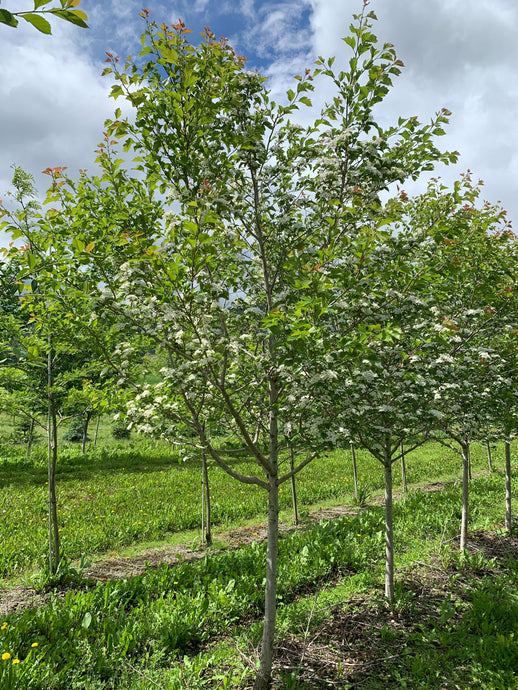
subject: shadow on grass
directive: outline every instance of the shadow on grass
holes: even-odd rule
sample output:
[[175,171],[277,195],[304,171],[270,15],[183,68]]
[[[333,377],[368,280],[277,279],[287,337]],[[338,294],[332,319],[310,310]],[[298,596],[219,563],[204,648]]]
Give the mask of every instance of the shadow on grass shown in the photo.
[[[501,690],[518,687],[518,561],[508,556],[517,553],[518,538],[478,532],[470,539],[470,554],[454,560],[448,568],[419,566],[400,586],[392,610],[382,600],[362,599],[334,607],[327,618],[302,641],[299,636],[281,641],[277,648],[277,671],[283,680],[279,686],[302,689],[331,688],[461,688],[468,687]],[[498,564],[495,559],[504,557]]]
[[[176,451],[155,450],[150,448],[143,448],[139,443],[91,449],[83,456],[78,449],[67,445],[58,452],[57,483],[69,480],[87,480],[102,473],[106,475],[153,473],[175,468],[180,472],[201,467],[201,458],[194,457],[183,460]],[[47,469],[45,456],[41,452],[34,459],[5,462],[0,465],[0,489],[10,484],[23,485],[41,485],[47,481]],[[242,464],[246,458],[240,455],[224,458],[230,466]]]

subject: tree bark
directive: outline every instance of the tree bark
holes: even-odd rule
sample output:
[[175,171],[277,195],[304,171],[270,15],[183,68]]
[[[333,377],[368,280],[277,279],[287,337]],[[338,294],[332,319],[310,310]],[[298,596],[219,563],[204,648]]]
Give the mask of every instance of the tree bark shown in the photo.
[[[292,500],[294,517],[295,526],[299,524],[296,488],[296,482],[294,473],[291,478]],[[292,447],[290,447],[290,471],[293,472],[294,468],[294,452]]]
[[277,574],[278,544],[278,518],[279,514],[277,477],[269,476],[268,501],[267,558],[264,619],[262,640],[261,644],[260,665],[254,684],[254,690],[268,690],[271,686],[271,672],[273,660],[273,645],[275,633],[276,617],[276,596]]
[[88,430],[89,425],[93,412],[91,411],[86,413],[83,431],[82,444],[82,455],[85,455],[86,451],[86,447]]
[[510,439],[505,439],[505,477],[506,497],[505,526],[506,530],[510,533],[512,528],[512,515],[511,482],[511,443]]
[[351,441],[350,448],[351,446],[351,451],[353,471],[354,493],[355,502],[358,503],[358,484],[357,471],[356,458],[355,449],[353,444]]
[[271,470],[268,474],[268,515],[267,538],[267,555],[264,618],[260,657],[260,664],[254,684],[254,690],[268,690],[271,686],[271,675],[273,659],[273,648],[276,624],[276,601],[279,521],[279,498],[278,465],[279,454],[278,441],[279,437],[278,428],[278,420],[276,407],[278,396],[277,381],[273,376],[269,382],[269,400],[270,404],[269,421],[269,461]]
[[486,440],[487,456],[488,464],[488,468],[489,472],[493,472],[492,461],[492,456],[490,442],[489,440]]
[[207,456],[206,452],[203,448],[202,453],[202,541],[208,546],[212,545],[211,524],[211,514],[210,493],[208,473]]
[[386,452],[384,463],[385,487],[385,552],[386,556],[385,561],[385,596],[390,603],[393,603],[394,597],[394,550],[393,527],[393,505],[392,482],[392,466],[390,454]]
[[467,449],[468,467],[468,477],[471,482],[472,479],[472,465],[471,461],[470,448],[468,443]]
[[406,468],[404,449],[404,445],[402,441],[400,445],[401,455],[401,462],[402,480],[403,492],[406,493],[407,491]]
[[[53,352],[50,345],[47,361],[48,407],[48,424],[47,428],[48,444],[48,492],[49,514],[48,518],[49,538],[49,570],[50,574],[54,574],[57,570],[60,559],[60,543],[57,514],[57,506],[56,485],[55,481],[57,461],[57,429],[56,408],[54,392],[54,380],[52,364]],[[50,339],[48,344],[51,345]]]
[[461,524],[460,547],[460,551],[464,551],[466,547],[468,518],[469,496],[470,455],[469,448],[469,443],[465,442],[461,442],[462,452],[462,463],[463,467],[462,478],[462,507]]

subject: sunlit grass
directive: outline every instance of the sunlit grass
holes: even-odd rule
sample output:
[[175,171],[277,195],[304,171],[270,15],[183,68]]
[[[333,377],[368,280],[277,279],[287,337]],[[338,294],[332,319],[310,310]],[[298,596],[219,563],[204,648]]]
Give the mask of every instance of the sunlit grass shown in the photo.
[[[57,481],[59,518],[63,550],[68,558],[117,551],[127,546],[170,539],[183,530],[196,530],[200,523],[201,469],[197,459],[182,462],[168,444],[135,438],[128,442],[113,442],[89,448],[83,457],[77,445],[65,444],[60,450]],[[30,462],[25,459],[25,451],[22,446],[13,448],[3,444],[0,449],[0,536],[2,543],[0,554],[0,576],[6,578],[43,566],[47,542],[47,478],[45,445],[40,444],[34,448]],[[302,514],[315,504],[353,503],[353,484],[351,455],[348,449],[334,451],[314,460],[297,478],[298,503]],[[210,473],[213,523],[217,525],[235,524],[250,518],[264,520],[266,512],[266,494],[261,488],[239,484],[211,462]],[[460,458],[450,450],[434,443],[430,443],[407,456],[407,482],[415,485],[436,481],[448,481],[459,476]],[[373,496],[383,488],[382,466],[366,452],[357,450],[359,485],[367,496]],[[280,498],[282,518],[291,520],[291,488],[288,481],[281,487]],[[479,473],[487,468],[485,448],[473,445],[473,473]],[[401,473],[399,461],[394,466],[394,489],[400,491]],[[246,471],[246,460],[229,459],[237,471]],[[501,466],[503,452],[500,447],[493,453],[495,466]],[[109,429],[105,423],[103,433],[105,439]]]

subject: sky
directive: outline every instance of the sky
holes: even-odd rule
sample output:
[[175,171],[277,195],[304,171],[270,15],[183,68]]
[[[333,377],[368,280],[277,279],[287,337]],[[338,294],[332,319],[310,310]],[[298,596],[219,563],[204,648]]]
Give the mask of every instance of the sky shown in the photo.
[[[0,25],[0,199],[4,199],[12,177],[11,165],[18,165],[33,174],[37,187],[43,192],[49,180],[41,172],[48,167],[67,166],[72,177],[83,167],[94,173],[94,150],[102,138],[103,122],[121,102],[109,98],[110,78],[101,76],[107,51],[123,56],[138,54],[143,21],[138,15],[143,6],[151,11],[150,18],[160,23],[176,23],[180,17],[195,35],[207,24],[217,36],[226,36],[238,54],[246,55],[249,69],[259,69],[278,101],[293,84],[293,76],[312,66],[317,55],[336,56],[336,65],[346,65],[350,55],[348,46],[340,39],[347,34],[352,15],[361,11],[362,0],[82,0],[79,8],[88,14],[89,29],[83,29],[54,19],[52,36],[43,35],[21,20],[17,30]],[[426,123],[444,106],[452,112],[450,125],[440,143],[443,149],[460,151],[459,164],[449,167],[439,166],[434,174],[449,184],[469,168],[475,178],[484,180],[484,199],[494,202],[500,201],[518,227],[518,40],[518,1],[508,0],[371,0],[369,8],[379,17],[372,29],[382,42],[392,42],[406,67],[376,114],[383,124],[395,123],[398,117],[415,115]],[[2,0],[1,7],[13,11],[33,8],[32,0]],[[425,181],[404,186],[408,192],[422,191]]]

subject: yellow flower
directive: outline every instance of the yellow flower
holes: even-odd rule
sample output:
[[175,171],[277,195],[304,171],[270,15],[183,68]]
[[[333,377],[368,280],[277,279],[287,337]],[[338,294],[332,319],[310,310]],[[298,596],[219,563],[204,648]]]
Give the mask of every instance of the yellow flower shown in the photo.
[[16,659],[14,659],[12,663],[14,664],[12,665],[15,665],[20,663],[20,661],[17,657]]
[[38,643],[37,642],[33,642],[31,645],[32,648],[34,648],[38,646]]
[[8,660],[11,656],[9,652],[4,652],[2,655],[2,660]]
[[8,623],[6,622],[4,622],[1,627],[0,629],[3,630],[8,626]]

